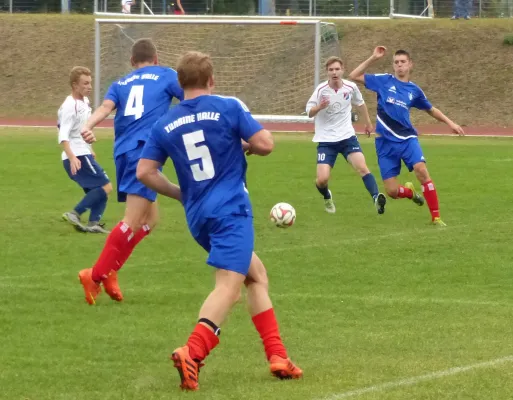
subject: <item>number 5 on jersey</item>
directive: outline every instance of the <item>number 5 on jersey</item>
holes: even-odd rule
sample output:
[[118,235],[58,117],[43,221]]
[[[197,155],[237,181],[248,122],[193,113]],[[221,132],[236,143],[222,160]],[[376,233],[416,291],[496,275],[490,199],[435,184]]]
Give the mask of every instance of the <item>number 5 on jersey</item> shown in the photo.
[[143,99],[144,85],[135,85],[131,87],[124,113],[124,116],[134,116],[136,121],[141,118],[144,111]]
[[195,181],[202,181],[212,179],[215,175],[214,167],[209,148],[205,144],[197,146],[197,144],[205,141],[203,130],[199,130],[183,135],[183,140],[189,161],[200,160],[200,162],[190,165]]

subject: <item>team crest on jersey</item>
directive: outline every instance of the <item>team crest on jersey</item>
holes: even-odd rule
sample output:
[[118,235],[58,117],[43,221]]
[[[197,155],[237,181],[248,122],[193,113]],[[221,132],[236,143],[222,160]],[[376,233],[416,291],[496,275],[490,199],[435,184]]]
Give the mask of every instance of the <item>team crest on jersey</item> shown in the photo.
[[410,101],[414,100],[413,99],[413,96],[411,92],[409,92],[408,95]]
[[350,98],[350,92],[345,92],[344,94],[344,98],[345,100],[349,100]]

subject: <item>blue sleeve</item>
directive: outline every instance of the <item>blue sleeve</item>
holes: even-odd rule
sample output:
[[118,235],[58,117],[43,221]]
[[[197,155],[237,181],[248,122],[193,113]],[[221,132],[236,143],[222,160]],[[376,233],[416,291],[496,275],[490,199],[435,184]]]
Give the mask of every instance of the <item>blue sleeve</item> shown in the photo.
[[117,88],[118,85],[115,83],[113,83],[109,88],[104,98],[104,100],[109,100],[113,101],[116,106],[116,108],[120,108],[118,107],[119,103],[119,99],[118,95]]
[[178,78],[176,73],[170,73],[169,76],[167,84],[167,90],[168,94],[172,97],[174,97],[181,101],[183,101],[184,97],[184,93],[179,83]]
[[388,80],[388,74],[364,74],[364,78],[365,86],[366,88],[375,92],[377,92],[383,85],[383,84],[387,78]]
[[158,162],[162,165],[164,165],[168,157],[167,153],[160,143],[159,138],[161,133],[161,129],[158,124],[154,124],[150,136],[146,142],[141,155],[140,158],[145,159],[153,160]]
[[259,122],[254,119],[246,105],[240,101],[236,100],[237,106],[238,120],[238,124],[236,129],[241,139],[247,141],[256,133],[263,129],[263,126]]
[[432,104],[430,102],[427,98],[423,91],[422,91],[419,87],[417,91],[417,95],[414,99],[411,104],[411,107],[414,107],[420,110],[429,110],[433,108]]

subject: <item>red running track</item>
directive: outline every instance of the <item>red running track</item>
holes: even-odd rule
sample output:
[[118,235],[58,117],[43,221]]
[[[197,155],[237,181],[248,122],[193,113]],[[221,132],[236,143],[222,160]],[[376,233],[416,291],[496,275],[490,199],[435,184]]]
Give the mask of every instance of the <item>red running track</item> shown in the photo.
[[[56,120],[29,118],[30,119],[8,118],[0,118],[0,126],[9,127],[56,127]],[[267,122],[262,125],[273,132],[313,132],[313,123],[305,123]],[[513,128],[497,127],[463,127],[467,136],[509,136],[513,137]],[[431,125],[418,125],[417,128],[420,134],[443,135],[452,135],[448,127],[443,124],[435,124]],[[113,127],[113,119],[109,119],[100,124],[101,127]],[[355,129],[359,132],[363,131],[363,125],[356,124]]]

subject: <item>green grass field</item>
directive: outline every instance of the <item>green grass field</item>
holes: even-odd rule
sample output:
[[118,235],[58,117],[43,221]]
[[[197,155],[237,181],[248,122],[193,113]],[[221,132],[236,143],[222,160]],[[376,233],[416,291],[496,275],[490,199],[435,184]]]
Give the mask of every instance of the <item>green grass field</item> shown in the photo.
[[[275,153],[266,158],[249,157],[249,186],[255,213],[256,249],[269,270],[272,295],[286,346],[306,375],[299,381],[277,381],[269,374],[261,344],[242,303],[236,307],[223,328],[220,346],[212,353],[202,371],[199,393],[182,393],[178,388],[179,379],[167,355],[185,342],[194,325],[200,305],[212,287],[213,277],[204,253],[188,234],[182,209],[177,203],[161,199],[161,222],[153,234],[141,243],[119,275],[126,300],[120,305],[103,294],[94,308],[86,304],[76,275],[80,269],[93,265],[106,236],[78,234],[59,217],[80,199],[81,190],[70,181],[62,168],[55,130],[0,128],[0,177],[1,262],[0,285],[4,298],[0,305],[0,398],[9,400],[230,399],[331,400],[353,398],[368,400],[401,400],[510,399],[513,392],[513,291],[511,237],[511,169],[513,165],[513,139],[475,138],[421,138],[428,166],[439,192],[443,219],[449,226],[441,229],[430,225],[429,211],[406,200],[389,201],[386,213],[378,217],[360,179],[339,158],[331,184],[338,213],[328,216],[313,183],[316,153],[308,135],[277,135]],[[280,201],[291,202],[297,209],[296,225],[287,230],[276,229],[267,219],[271,206]],[[95,145],[99,161],[114,180],[110,138],[104,137]],[[123,207],[111,198],[104,219],[111,227],[122,217]],[[371,138],[361,138],[370,168],[379,176]],[[414,178],[403,170],[402,179]]]

